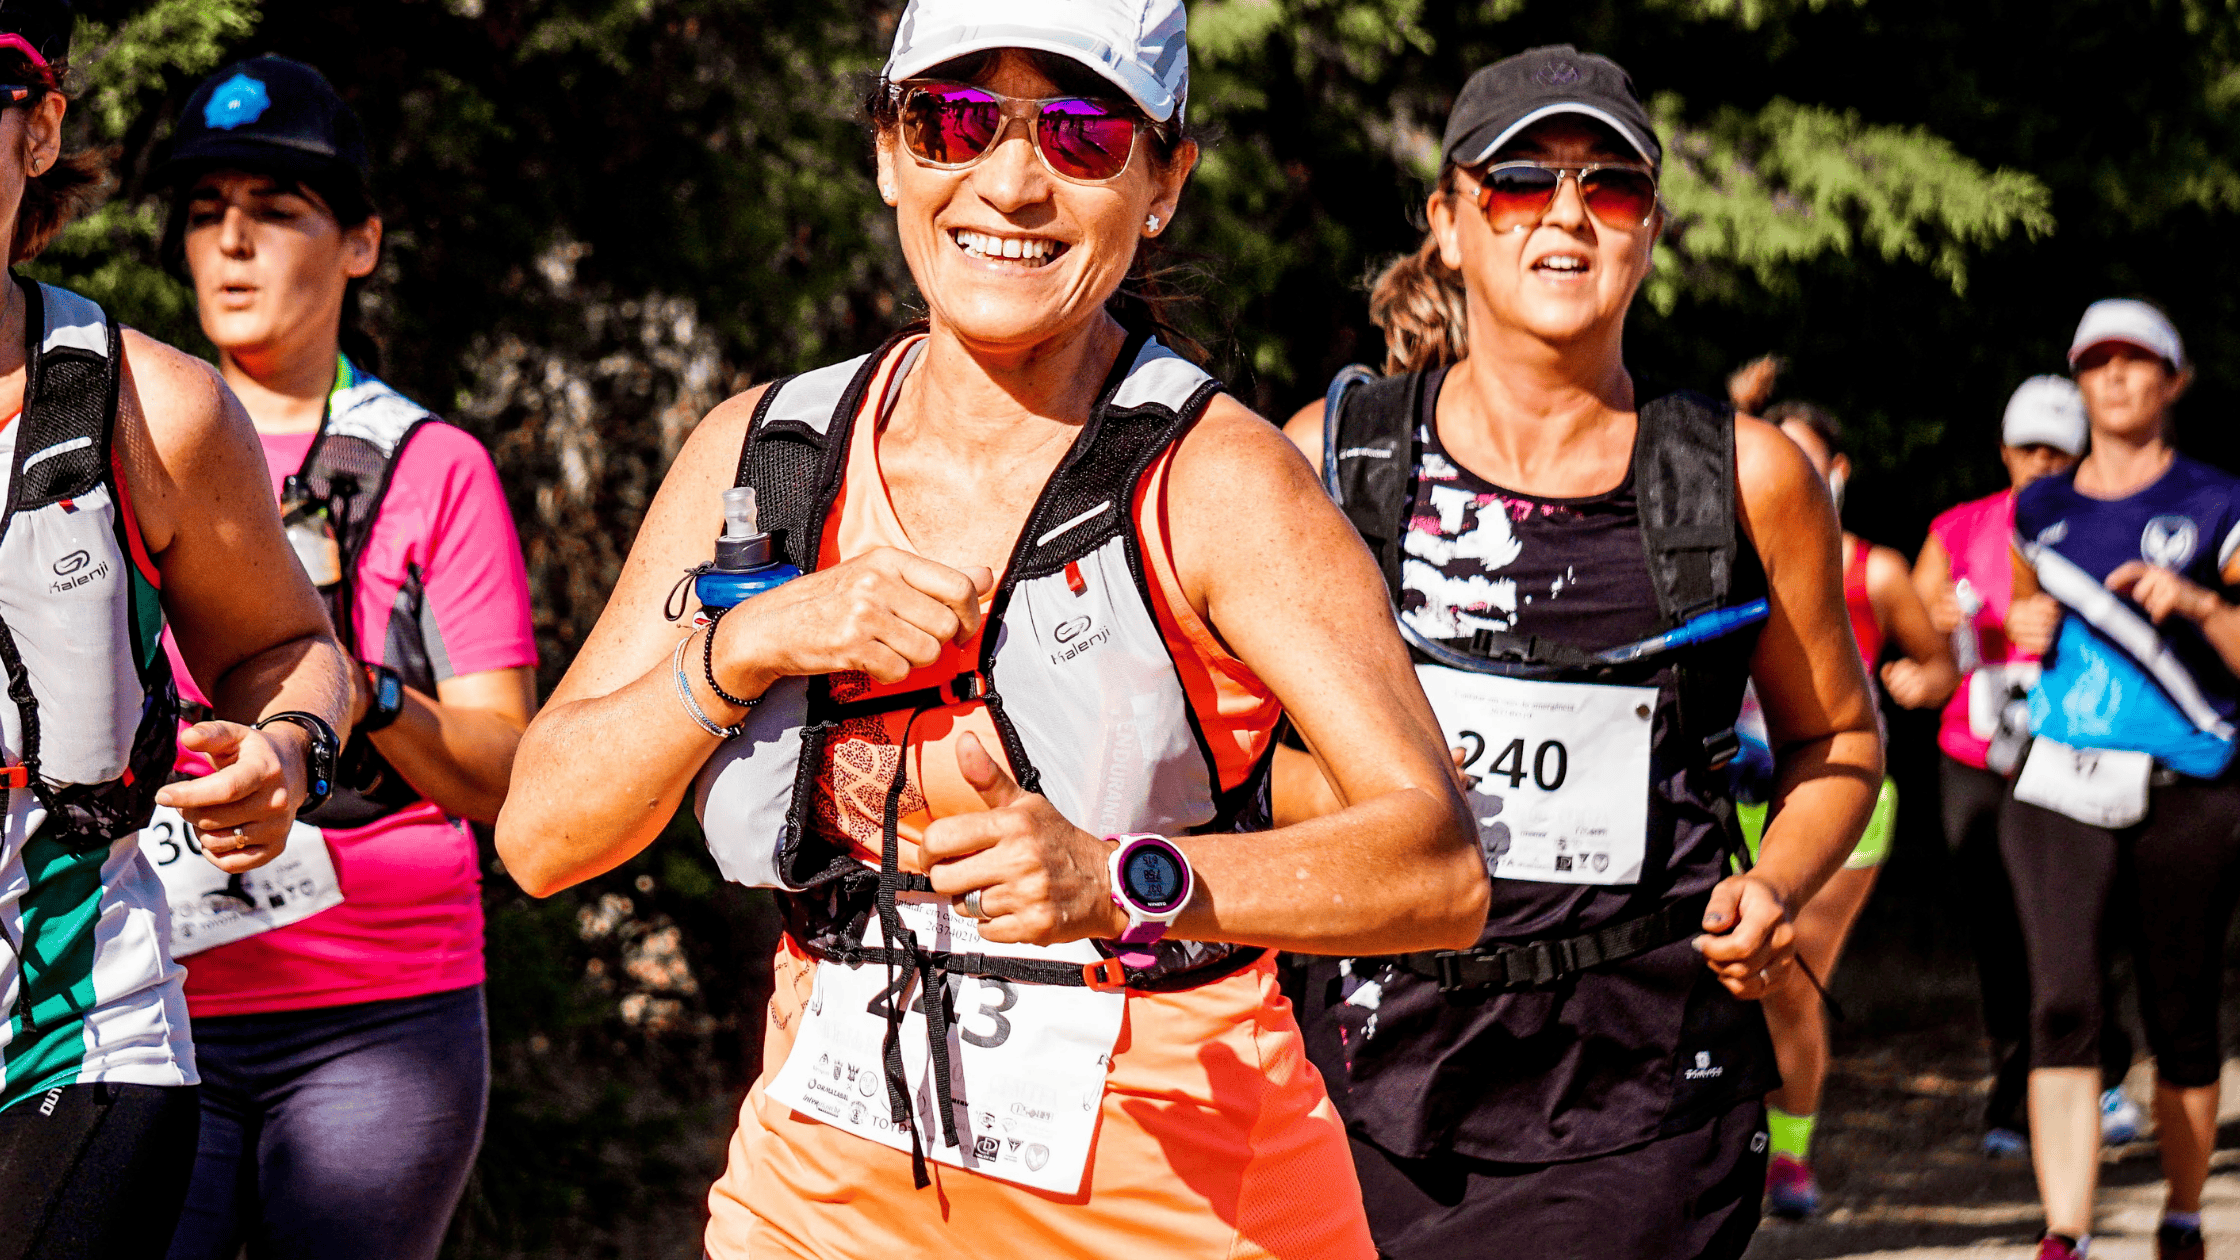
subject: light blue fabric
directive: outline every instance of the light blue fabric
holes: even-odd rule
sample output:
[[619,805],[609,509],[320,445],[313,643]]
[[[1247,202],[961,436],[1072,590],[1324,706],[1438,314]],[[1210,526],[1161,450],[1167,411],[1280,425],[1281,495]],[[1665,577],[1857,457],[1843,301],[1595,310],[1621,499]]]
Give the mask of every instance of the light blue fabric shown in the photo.
[[2170,769],[2194,778],[2216,779],[2234,759],[2234,743],[2199,728],[2135,659],[2073,613],[2063,617],[2054,652],[2028,697],[2032,733],[2076,747],[2146,752]]

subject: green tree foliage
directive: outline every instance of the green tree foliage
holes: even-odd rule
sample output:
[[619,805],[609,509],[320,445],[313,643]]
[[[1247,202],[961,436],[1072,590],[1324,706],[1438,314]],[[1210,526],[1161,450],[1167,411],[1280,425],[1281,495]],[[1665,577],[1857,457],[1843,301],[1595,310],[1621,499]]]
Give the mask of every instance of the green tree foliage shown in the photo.
[[[1909,545],[1932,510],[1995,485],[1991,446],[2003,398],[2024,375],[2056,369],[2078,310],[2100,295],[2145,292],[2170,306],[2201,362],[2189,417],[2223,414],[2240,388],[2240,268],[2229,240],[2240,211],[2240,0],[1201,0],[1193,6],[1193,121],[1207,151],[1169,242],[1192,330],[1241,397],[1274,417],[1313,397],[1339,364],[1382,358],[1364,301],[1369,276],[1418,242],[1446,109],[1470,70],[1525,47],[1565,41],[1617,57],[1651,98],[1668,144],[1669,231],[1629,336],[1629,361],[1647,379],[1716,390],[1730,367],[1768,349],[1793,360],[1792,388],[1834,406],[1855,435],[1851,520],[1872,538]],[[359,111],[373,145],[388,247],[368,300],[388,379],[474,430],[496,453],[524,536],[548,686],[593,622],[667,462],[704,411],[747,384],[865,350],[918,310],[891,219],[875,195],[858,105],[890,42],[897,0],[807,6],[766,0],[368,0],[337,6],[234,0],[84,0],[73,136],[110,154],[115,196],[31,268],[93,294],[154,334],[198,346],[189,293],[156,259],[164,205],[145,177],[188,90],[223,59],[271,50],[318,64]],[[521,898],[493,865],[488,885],[497,1092],[486,1153],[453,1240],[457,1255],[633,1255],[685,1251],[758,1044],[771,924],[767,902],[723,889],[683,825],[620,871],[540,904]],[[2193,424],[2185,439],[2213,459],[2240,456],[2226,425]]]

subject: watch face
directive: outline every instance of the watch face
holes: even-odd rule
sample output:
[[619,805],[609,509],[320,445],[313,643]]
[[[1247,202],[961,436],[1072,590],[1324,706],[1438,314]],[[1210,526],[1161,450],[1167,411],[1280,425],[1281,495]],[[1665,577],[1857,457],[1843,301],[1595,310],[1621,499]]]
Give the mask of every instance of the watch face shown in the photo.
[[385,673],[380,676],[377,705],[385,712],[393,711],[401,707],[401,681],[398,676],[392,673]]
[[1160,846],[1145,844],[1136,848],[1125,860],[1122,873],[1128,897],[1155,913],[1164,913],[1176,907],[1185,892],[1185,872],[1173,854]]

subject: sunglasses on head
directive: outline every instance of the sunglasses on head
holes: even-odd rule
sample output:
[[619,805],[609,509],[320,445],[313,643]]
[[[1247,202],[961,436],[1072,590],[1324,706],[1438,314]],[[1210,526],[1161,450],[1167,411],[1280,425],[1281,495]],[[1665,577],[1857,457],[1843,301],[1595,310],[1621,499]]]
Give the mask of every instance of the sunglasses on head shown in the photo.
[[1657,181],[1654,172],[1642,166],[1617,164],[1556,164],[1514,160],[1493,165],[1480,174],[1476,204],[1492,229],[1498,233],[1536,226],[1544,219],[1565,177],[1576,181],[1582,201],[1598,221],[1617,230],[1634,230],[1648,225],[1657,206]]
[[1017,98],[967,84],[933,83],[908,86],[901,99],[900,130],[905,149],[921,164],[950,171],[972,167],[991,152],[1013,118],[1025,122],[1039,158],[1052,173],[1071,182],[1095,184],[1118,178],[1130,164],[1139,120],[1132,114],[1083,97]]

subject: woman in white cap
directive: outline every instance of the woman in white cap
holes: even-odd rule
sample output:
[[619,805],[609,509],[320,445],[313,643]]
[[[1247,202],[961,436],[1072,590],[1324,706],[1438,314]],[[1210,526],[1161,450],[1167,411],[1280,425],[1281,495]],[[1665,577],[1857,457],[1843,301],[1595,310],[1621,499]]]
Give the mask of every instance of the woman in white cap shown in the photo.
[[[2027,1154],[2025,1098],[2029,1067],[2028,976],[2013,895],[1998,848],[1998,818],[2025,728],[2003,717],[2037,677],[2037,658],[2014,647],[2003,626],[2011,601],[2015,496],[2038,478],[2068,472],[2087,448],[2088,424],[2076,384],[2062,376],[2035,376],[2018,385],[2004,409],[1998,455],[2011,484],[1992,494],[1954,506],[1933,519],[1913,569],[1914,582],[1939,632],[1954,636],[1955,656],[1975,666],[1944,708],[1938,734],[1942,825],[1955,866],[1954,905],[1964,907],[1978,972],[1984,1024],[1994,1046],[1995,1081],[1983,1111],[1983,1152],[1994,1159]],[[2132,1044],[2120,1020],[2104,1022],[2101,1046],[2105,1137],[2126,1142],[2138,1129],[2138,1109],[2121,1094],[2120,1083],[2131,1062]]]
[[[1373,1230],[1385,1256],[1651,1259],[1740,1256],[1757,1226],[1766,1161],[1764,1095],[1779,1081],[1758,999],[1792,964],[1792,916],[1845,860],[1870,811],[1882,763],[1864,676],[1845,627],[1835,512],[1809,461],[1780,431],[1696,394],[1643,397],[1624,362],[1624,322],[1663,223],[1656,190],[1661,150],[1644,106],[1617,65],[1563,45],[1526,51],[1473,75],[1451,111],[1425,245],[1380,283],[1372,304],[1388,318],[1388,374],[1302,412],[1289,427],[1384,565],[1375,596],[1394,605],[1434,707],[1465,768],[1493,910],[1471,949],[1365,956],[1307,969],[1308,1040],[1348,1121]],[[1778,761],[1775,815],[1756,867],[1733,874],[1740,843],[1726,770],[1744,684],[1757,679]],[[1287,793],[1279,812],[1313,812]]]
[[2156,1242],[2162,1260],[2198,1260],[2201,1194],[2216,1136],[2225,942],[2240,887],[2240,789],[2232,771],[2235,714],[2240,714],[2240,613],[2231,600],[2240,579],[2240,479],[2182,455],[2172,445],[2172,409],[2192,380],[2179,336],[2165,315],[2144,301],[2106,300],[2087,309],[2069,355],[2090,422],[2091,450],[2070,473],[2040,478],[2016,496],[2014,598],[2005,627],[2016,649],[2046,658],[2029,706],[2034,739],[2000,819],[2001,843],[2025,940],[2031,987],[2030,1142],[2048,1225],[2040,1260],[2068,1260],[2088,1247],[2100,1145],[2100,1030],[2114,1015],[2103,1002],[2105,967],[2123,924],[2132,932],[2141,1015],[2156,1063],[2155,1116],[2169,1199]]
[[[1457,783],[1361,547],[1283,438],[1113,302],[1141,249],[1170,224],[1197,151],[1182,128],[1188,61],[1179,3],[914,0],[872,101],[880,183],[930,318],[866,357],[751,390],[710,414],[669,473],[598,627],[522,745],[497,837],[509,872],[538,895],[611,868],[651,842],[689,792],[727,876],[778,890],[786,915],[763,1061],[711,1206],[708,1252],[722,1258],[975,1255],[1369,1258],[1373,1251],[1343,1131],[1275,981],[1272,950],[1387,952],[1467,944],[1487,904]],[[1351,806],[1336,817],[1270,830],[1267,758],[1281,710],[1314,739]],[[783,577],[772,547],[809,572],[741,603],[701,603],[706,630],[671,625],[662,610],[681,573],[707,563],[719,525],[718,573]]]

